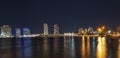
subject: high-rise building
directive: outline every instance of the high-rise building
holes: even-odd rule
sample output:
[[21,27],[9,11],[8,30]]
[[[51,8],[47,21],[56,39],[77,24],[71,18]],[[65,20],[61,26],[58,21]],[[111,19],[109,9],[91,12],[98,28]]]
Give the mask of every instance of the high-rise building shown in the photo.
[[84,32],[83,28],[79,28],[78,32],[81,33],[82,33],[83,30]]
[[116,31],[119,33],[120,33],[120,25],[116,27]]
[[44,30],[44,35],[48,35],[48,24],[46,23],[43,24]]
[[16,28],[15,31],[15,33],[16,37],[20,37],[21,35],[21,29],[20,28]]
[[3,25],[1,28],[1,36],[3,36],[8,37],[12,35],[12,31],[10,26],[8,25]]
[[54,34],[59,34],[59,27],[56,23],[54,26]]
[[88,30],[88,32],[93,32],[94,31],[92,27],[89,27]]
[[23,28],[23,35],[30,35],[30,29],[28,28]]

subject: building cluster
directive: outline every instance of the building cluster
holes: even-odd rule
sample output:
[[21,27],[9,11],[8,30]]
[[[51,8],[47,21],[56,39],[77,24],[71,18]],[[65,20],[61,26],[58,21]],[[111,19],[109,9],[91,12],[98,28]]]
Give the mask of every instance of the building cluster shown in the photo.
[[20,29],[22,28],[15,28],[15,37],[28,36],[31,34],[30,31],[30,29],[26,27],[27,28]]
[[[2,25],[0,29],[1,30],[0,35],[0,37],[23,37],[21,36],[26,37],[28,36],[28,38],[31,34],[30,29],[26,27],[27,28],[17,28],[13,29],[8,25]],[[43,26],[43,33],[44,35],[48,35],[49,33],[49,28],[47,23],[44,23]],[[53,31],[54,30],[53,34],[54,32],[54,35],[59,34],[59,25],[55,24],[54,25],[53,29],[54,27]]]
[[[2,25],[0,28],[1,32],[0,33],[0,37],[29,37],[34,35],[36,34],[31,34],[31,33],[30,29],[26,27],[27,28],[17,28],[13,29],[8,25]],[[96,34],[94,35],[104,34],[108,35],[113,34],[119,34],[120,36],[120,26],[117,27],[117,31],[115,32],[111,31],[110,29],[105,27],[106,26],[100,26],[102,27],[98,27],[95,31],[92,27],[86,28],[79,28],[77,34],[76,32],[70,33],[64,33],[67,35],[72,35],[76,34],[81,35],[93,35]],[[47,23],[44,23],[43,26],[43,33],[41,34],[45,35],[49,35],[49,27]],[[53,27],[53,32],[54,30],[53,35],[59,35],[59,25],[58,24],[54,24]]]
[[85,28],[79,28],[78,33],[79,34],[93,34],[94,32],[93,28],[91,27],[87,28],[83,29]]
[[79,35],[83,35],[87,34],[88,35],[93,34],[91,35],[98,34],[112,34],[112,30],[109,29],[104,26],[100,27],[99,27],[95,30],[91,27],[83,29],[84,28],[79,28],[78,33]]
[[[19,28],[15,28],[15,30],[11,30],[13,29],[8,25],[2,25],[0,31],[1,29],[0,37],[4,37],[2,38],[7,37],[14,37],[14,36],[18,37],[28,35],[30,35],[30,29],[28,28],[22,28],[24,29]],[[14,31],[15,33],[13,36]]]
[[[43,34],[46,35],[50,34],[49,33],[49,28],[47,23],[45,23],[43,24],[44,30]],[[56,24],[55,23],[53,28],[55,28],[53,30],[55,31],[53,33],[54,35],[59,34],[59,25]]]

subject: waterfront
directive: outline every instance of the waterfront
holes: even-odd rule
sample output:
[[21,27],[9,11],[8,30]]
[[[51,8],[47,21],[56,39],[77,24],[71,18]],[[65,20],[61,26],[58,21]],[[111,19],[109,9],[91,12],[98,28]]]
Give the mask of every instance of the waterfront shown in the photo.
[[72,37],[66,37],[64,38],[58,38],[60,39],[54,38],[22,38],[18,39],[20,38],[8,39],[0,39],[0,58],[120,58],[120,38],[114,38],[98,37],[80,37],[76,38]]

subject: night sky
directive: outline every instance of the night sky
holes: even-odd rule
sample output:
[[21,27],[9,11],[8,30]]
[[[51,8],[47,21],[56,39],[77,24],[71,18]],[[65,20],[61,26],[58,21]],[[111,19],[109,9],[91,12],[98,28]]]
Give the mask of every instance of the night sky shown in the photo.
[[77,0],[79,1],[71,0],[38,0],[19,0],[13,0],[9,1],[0,1],[0,25],[6,24],[9,25],[13,28],[19,28],[26,27],[30,28],[33,33],[42,33],[43,27],[43,23],[48,23],[49,27],[52,33],[53,28],[53,24],[57,24],[56,23],[60,25],[60,31],[63,32],[71,32],[76,30],[81,27],[88,27],[90,26],[95,27],[103,25],[107,26],[113,29],[115,29],[116,26],[120,24],[120,1],[110,0],[98,0],[100,1],[94,0],[81,0],[83,1]]

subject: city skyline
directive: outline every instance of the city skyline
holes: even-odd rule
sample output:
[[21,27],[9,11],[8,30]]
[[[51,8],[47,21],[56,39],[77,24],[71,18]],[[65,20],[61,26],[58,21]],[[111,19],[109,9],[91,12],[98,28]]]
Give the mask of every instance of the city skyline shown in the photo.
[[0,2],[0,52],[0,58],[120,58],[120,0],[70,0],[3,0],[1,1]]
[[[15,33],[15,34],[20,35],[22,30],[23,32],[22,34],[29,34],[32,33],[32,34],[44,34],[44,35],[48,35],[48,34],[59,34],[59,33],[64,33],[68,31],[64,31],[64,32],[59,32],[62,31],[60,27],[63,27],[58,25],[58,24],[54,24],[55,25],[49,26],[49,24],[48,23],[43,23],[43,25],[42,28],[41,28],[42,30],[38,30],[39,31],[39,33],[35,33],[35,32],[33,32],[33,30],[31,30],[32,28],[29,28],[29,27],[22,27],[22,28],[18,28],[19,26],[14,28],[12,28],[12,26],[9,25],[2,25],[2,26],[0,26],[1,27],[0,30],[1,30],[1,34],[4,34],[4,32],[7,32],[10,31],[11,34]],[[107,26],[103,26],[101,25],[101,26],[98,26],[95,28],[93,26],[86,27],[84,28],[84,27],[79,27],[78,29],[74,29],[74,31],[71,31],[71,32],[75,32],[76,33],[76,32],[82,32],[84,30],[84,31],[88,31],[89,32],[89,31],[98,31],[99,32],[99,30],[103,28],[105,29],[105,31],[120,32],[120,25],[119,25],[115,28],[116,30],[111,29],[110,27]],[[29,31],[26,33],[26,31]],[[42,31],[41,33],[40,31]],[[51,33],[50,31],[52,31]],[[24,32],[25,31],[25,33]],[[31,32],[32,31],[32,32]],[[2,32],[3,32],[3,33]],[[11,33],[12,32],[12,33]],[[69,32],[68,33],[69,33]]]
[[80,28],[71,32],[65,32],[67,31],[60,33],[62,32],[58,32],[62,30],[58,29],[60,28],[58,24],[54,24],[52,30],[54,31],[52,33],[48,31],[51,31],[50,27],[49,29],[49,24],[45,23],[44,22],[43,26],[42,30],[43,28],[42,33],[33,33],[35,32],[31,33],[31,28],[26,27],[22,28],[12,28],[11,26],[7,25],[2,25],[0,29],[1,30],[0,34],[1,32],[0,37],[1,38],[10,38],[15,37],[19,38],[24,37],[40,37],[38,36],[43,37],[54,37],[58,36],[56,37],[63,36],[74,36],[72,37],[76,36],[80,37],[78,36],[91,36],[89,37],[94,36],[96,37],[101,36],[108,36],[117,37],[115,36],[119,37],[120,35],[120,26],[116,27],[116,31],[114,31],[111,29],[105,26],[99,26],[96,28],[91,27],[83,28],[80,27]]
[[[59,33],[60,31],[61,33],[68,32],[68,31],[61,32],[62,30],[59,30],[63,28],[59,28],[63,26],[58,25],[58,24],[54,24],[51,26],[48,23],[43,23],[42,25],[44,26],[39,26],[43,28],[40,28],[40,30],[36,30],[39,31],[39,33],[48,34],[51,33],[52,34],[56,33],[56,34]],[[77,30],[79,33],[80,29],[89,29],[90,28],[91,29],[92,28],[92,30],[97,31],[97,28],[102,27],[103,25],[98,26],[95,29],[94,26],[88,26],[88,27],[80,27],[78,29],[73,29],[74,31],[70,31],[70,32],[76,32]],[[104,26],[107,30],[111,30],[115,32],[117,32],[117,30],[119,30],[120,27],[120,25],[117,26],[114,29],[109,27],[109,26]],[[10,26],[10,25],[1,25],[1,26],[10,26],[11,28],[15,30],[20,28],[21,29],[21,28],[29,28],[29,26],[26,26],[26,27],[21,27],[21,28],[19,26],[13,28],[13,26]],[[33,32],[33,30],[32,30],[32,33],[35,33],[35,32]],[[32,29],[31,27],[30,29]],[[59,26],[60,26],[60,27]],[[19,28],[18,28],[19,27]],[[71,28],[72,28],[72,27]],[[39,29],[39,28],[38,28]],[[13,30],[12,30],[13,31]],[[57,31],[58,30],[58,31]],[[52,31],[52,32],[51,32]]]
[[[96,1],[92,0],[82,1],[64,1],[48,1],[50,0],[42,1],[30,1],[32,0],[26,1],[16,1],[13,0],[9,1],[1,1],[0,8],[1,6],[0,13],[0,25],[2,25],[6,24],[12,26],[13,28],[19,26],[18,28],[29,26],[31,28],[32,28],[31,30],[36,33],[40,31],[37,30],[40,30],[43,23],[46,22],[51,26],[56,23],[63,27],[61,27],[61,29],[64,33],[64,31],[70,32],[75,30],[73,29],[78,29],[79,27],[83,27],[83,28],[91,26],[95,27],[94,28],[98,26],[103,25],[111,27],[111,29],[117,28],[115,27],[118,25],[119,25],[120,18],[119,16],[120,14],[119,9],[120,11],[119,4],[120,6],[119,1],[115,1],[109,0],[110,1],[104,0]],[[71,29],[71,26],[75,26],[73,27]]]

